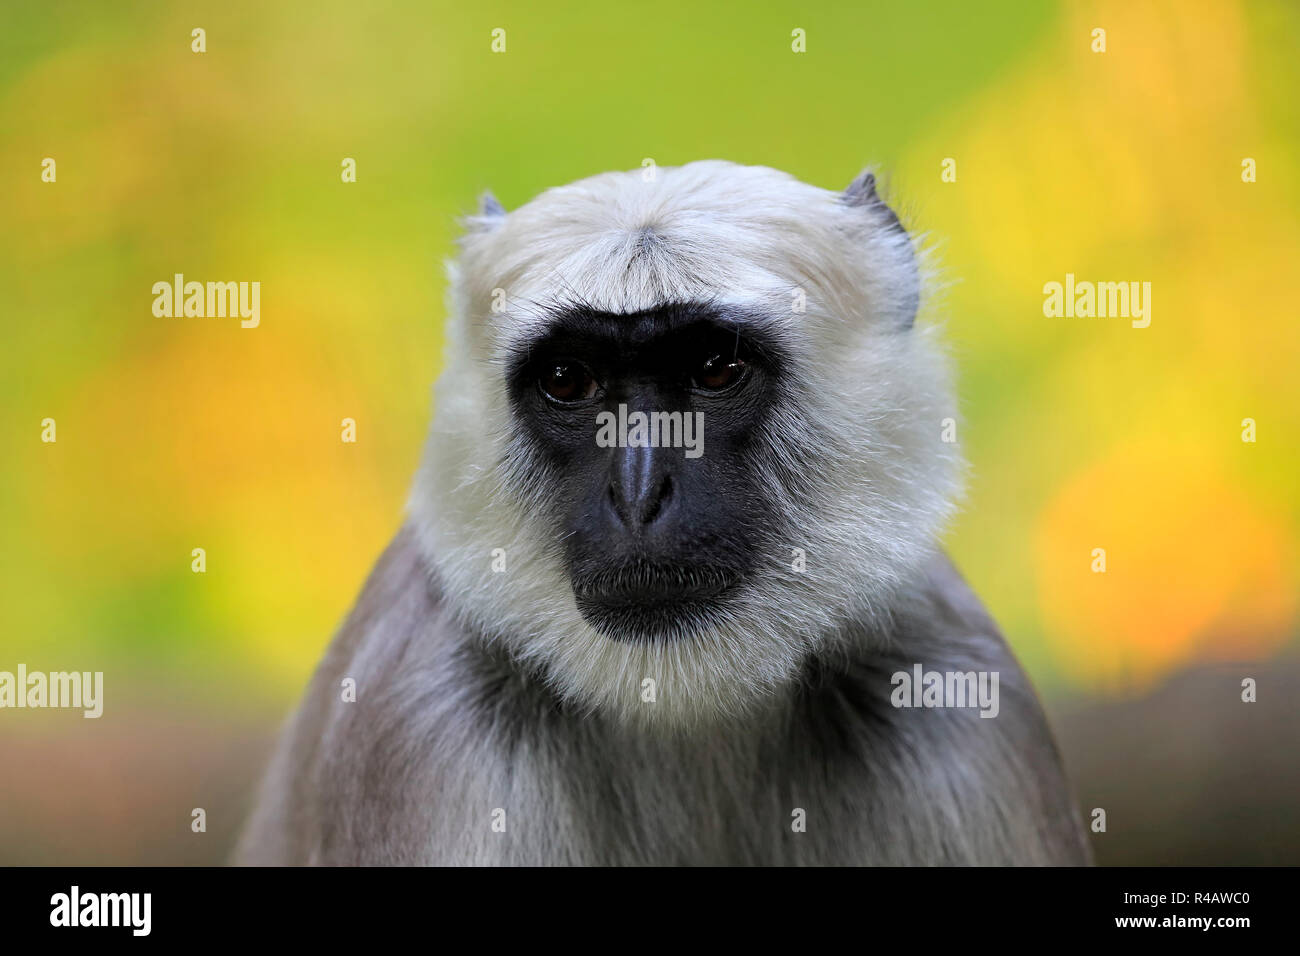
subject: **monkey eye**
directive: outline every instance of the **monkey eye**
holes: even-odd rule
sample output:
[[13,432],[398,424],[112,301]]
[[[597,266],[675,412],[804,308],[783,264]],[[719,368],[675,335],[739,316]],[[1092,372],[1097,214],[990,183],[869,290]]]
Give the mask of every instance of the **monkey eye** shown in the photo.
[[711,391],[725,390],[738,382],[743,376],[746,370],[746,364],[742,358],[714,355],[704,362],[693,376],[693,383],[699,388]]
[[539,386],[545,395],[556,402],[571,403],[591,398],[597,392],[597,383],[591,372],[579,362],[557,362],[542,373],[539,380]]

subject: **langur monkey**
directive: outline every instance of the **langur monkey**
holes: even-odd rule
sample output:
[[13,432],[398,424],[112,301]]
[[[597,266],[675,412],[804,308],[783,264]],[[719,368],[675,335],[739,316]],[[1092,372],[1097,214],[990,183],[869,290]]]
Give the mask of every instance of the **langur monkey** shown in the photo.
[[[1090,853],[1055,745],[1034,692],[990,618],[936,543],[958,495],[964,466],[950,430],[957,416],[946,364],[930,324],[914,325],[925,274],[913,242],[866,172],[841,193],[814,187],[771,169],[708,160],[670,169],[603,174],[549,191],[511,213],[487,196],[451,268],[450,320],[433,424],[404,525],[381,558],[283,734],[235,859],[250,864],[788,865],[1087,864]],[[994,707],[974,707],[975,680],[996,692]],[[683,426],[699,425],[696,449],[682,447]]]

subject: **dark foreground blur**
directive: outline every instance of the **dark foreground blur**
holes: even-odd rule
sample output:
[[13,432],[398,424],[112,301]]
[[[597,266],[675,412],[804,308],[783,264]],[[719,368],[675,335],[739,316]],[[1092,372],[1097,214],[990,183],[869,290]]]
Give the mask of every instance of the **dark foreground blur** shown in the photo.
[[[1294,655],[1263,664],[1204,667],[1176,675],[1145,697],[1124,701],[1079,700],[1048,705],[1086,819],[1097,806],[1106,809],[1107,832],[1091,836],[1097,862],[1112,865],[1243,865],[1300,863],[1300,727],[1295,715],[1300,692],[1300,658]],[[87,721],[71,714],[46,712],[0,723],[0,865],[217,864],[226,862],[274,735],[274,718],[237,725],[195,708],[179,695],[113,720]],[[1240,681],[1245,675],[1257,679],[1258,703],[1240,702]],[[191,831],[192,809],[206,810],[206,833]]]

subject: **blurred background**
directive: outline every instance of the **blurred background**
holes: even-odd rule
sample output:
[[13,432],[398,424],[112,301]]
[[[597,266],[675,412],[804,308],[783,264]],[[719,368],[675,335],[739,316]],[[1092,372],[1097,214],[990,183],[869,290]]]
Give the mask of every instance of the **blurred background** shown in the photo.
[[[666,0],[650,5],[411,2],[11,2],[0,11],[0,670],[103,670],[104,717],[90,721],[71,711],[0,710],[0,863],[219,863],[226,857],[275,732],[401,516],[429,417],[445,312],[443,268],[462,216],[488,187],[511,209],[544,189],[601,171],[714,157],[778,167],[819,186],[841,188],[868,162],[885,172],[886,194],[936,251],[944,282],[924,314],[946,325],[960,374],[971,491],[947,543],[1039,685],[1084,809],[1106,808],[1108,832],[1091,837],[1100,863],[1300,863],[1300,654],[1298,532],[1300,170],[1300,7],[1289,2],[819,4]],[[261,281],[261,327],[245,331],[235,319],[155,318],[151,286],[180,272],[193,279]],[[1082,280],[1151,281],[1152,321],[1043,317],[1043,285],[1070,272]],[[207,833],[191,833],[191,808],[207,810]],[[356,419],[357,443],[340,442],[341,419]],[[1244,677],[1258,681],[1258,703],[1240,701]],[[57,443],[41,442],[42,419],[57,420]],[[192,548],[206,550],[207,573],[191,572]],[[356,183],[340,181],[343,158],[356,159]],[[1107,573],[1092,573],[1093,548],[1106,549]],[[43,158],[56,159],[57,182],[41,182]],[[491,53],[492,29],[506,30],[506,52]],[[206,30],[206,53],[192,53],[192,29]],[[806,53],[791,52],[793,29],[805,30]],[[1257,182],[1242,182],[1243,159],[1255,159]],[[1256,421],[1257,441],[1242,441],[1244,418]]]

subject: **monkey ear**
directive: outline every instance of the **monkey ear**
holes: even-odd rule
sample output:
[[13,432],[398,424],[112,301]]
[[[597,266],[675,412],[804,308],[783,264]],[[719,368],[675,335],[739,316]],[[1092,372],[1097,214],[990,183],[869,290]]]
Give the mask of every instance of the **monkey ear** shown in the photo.
[[485,191],[482,195],[480,201],[480,217],[485,218],[501,218],[505,216],[506,212],[503,206],[490,191]]
[[896,229],[906,235],[906,231],[898,217],[878,194],[875,175],[869,170],[863,170],[849,185],[842,194],[841,199],[846,205],[868,209],[881,216],[883,224],[888,228]]
[[899,317],[899,328],[904,331],[912,328],[920,302],[920,276],[911,237],[895,213],[878,194],[875,175],[870,171],[865,169],[844,191],[840,198],[845,205],[866,210],[875,218],[884,232],[893,234],[896,239],[887,246],[898,250],[901,280],[902,284],[896,295],[895,308]]
[[464,222],[467,233],[472,234],[492,231],[503,222],[507,214],[503,206],[490,191],[485,191],[480,198],[480,207],[477,214],[465,218]]

